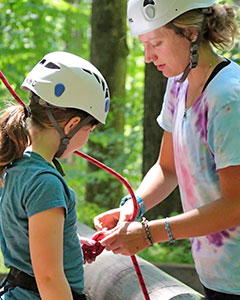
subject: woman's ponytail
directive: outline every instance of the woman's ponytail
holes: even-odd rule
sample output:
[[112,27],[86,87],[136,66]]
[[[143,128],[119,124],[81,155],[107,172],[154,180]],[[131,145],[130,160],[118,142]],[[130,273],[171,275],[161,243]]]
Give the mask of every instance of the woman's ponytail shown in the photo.
[[18,158],[22,157],[24,150],[30,145],[31,141],[30,135],[27,128],[26,119],[26,114],[24,108],[20,105],[12,106],[5,109],[2,114],[0,118],[0,185],[3,186],[3,178],[7,165],[11,162]]
[[[206,41],[211,43],[215,47],[220,50],[226,50],[231,49],[234,45],[236,41],[239,36],[239,7],[235,5],[227,3],[228,4],[217,4],[213,6],[211,12],[207,17],[207,22],[206,26],[203,31],[203,38],[202,42]],[[185,30],[191,28],[198,30],[199,34],[202,30],[202,27],[205,15],[198,9],[194,9],[189,11],[188,11],[179,16],[167,25],[169,28],[174,29],[176,33],[189,38],[189,31]]]
[[225,49],[231,49],[234,45],[236,40],[239,36],[239,7],[228,3],[223,5],[216,5],[213,7],[213,11],[212,15],[208,19],[208,27],[207,38],[216,48],[224,50]]

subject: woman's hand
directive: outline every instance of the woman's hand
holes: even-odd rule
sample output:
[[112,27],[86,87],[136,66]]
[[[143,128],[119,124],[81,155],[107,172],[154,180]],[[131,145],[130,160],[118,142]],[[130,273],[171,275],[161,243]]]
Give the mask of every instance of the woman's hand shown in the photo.
[[105,236],[100,242],[104,247],[105,245],[106,250],[111,251],[115,254],[129,255],[130,256],[135,254],[141,251],[149,246],[148,242],[145,240],[143,231],[142,224],[138,222],[122,222],[124,223],[119,223],[116,227],[109,231],[105,232]]
[[133,202],[131,199],[126,201],[124,205],[122,207],[110,210],[99,215],[94,218],[94,224],[96,229],[99,230],[103,230],[104,228],[111,229],[118,225],[120,223],[128,221],[131,217],[133,213]]

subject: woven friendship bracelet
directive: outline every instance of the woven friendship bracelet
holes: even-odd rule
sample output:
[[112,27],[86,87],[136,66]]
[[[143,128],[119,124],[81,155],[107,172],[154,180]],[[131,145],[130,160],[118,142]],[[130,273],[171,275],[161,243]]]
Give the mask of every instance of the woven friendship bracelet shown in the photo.
[[152,236],[150,232],[150,230],[148,224],[148,220],[144,217],[143,216],[141,223],[143,228],[146,235],[147,240],[150,244],[150,246],[153,246],[154,242],[153,241]]
[[166,218],[165,221],[165,228],[167,232],[169,239],[170,243],[174,243],[175,241],[175,240],[172,235],[168,220],[168,218]]
[[[136,199],[138,203],[139,207],[139,211],[137,216],[136,219],[141,218],[144,214],[146,210],[145,205],[142,199],[140,198],[142,197],[136,196]],[[131,195],[129,194],[127,195],[123,198],[121,199],[120,203],[119,207],[120,205],[120,207],[124,205],[127,200],[131,199]]]

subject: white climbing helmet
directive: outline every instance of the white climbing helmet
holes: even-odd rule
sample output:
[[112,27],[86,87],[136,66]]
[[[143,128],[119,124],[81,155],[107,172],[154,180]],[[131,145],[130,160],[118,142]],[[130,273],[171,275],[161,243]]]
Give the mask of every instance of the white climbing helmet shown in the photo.
[[130,29],[132,35],[134,36],[150,32],[165,25],[171,21],[185,12],[194,9],[211,7],[217,0],[200,0],[196,1],[192,0],[129,0],[128,3],[127,16]]
[[26,90],[30,90],[48,103],[58,107],[73,108],[79,109],[87,112],[88,113],[100,122],[104,124],[109,110],[110,102],[110,98],[108,86],[104,78],[97,68],[87,61],[73,54],[59,51],[50,53],[44,56],[42,60],[37,64],[27,76],[22,85],[21,88]]

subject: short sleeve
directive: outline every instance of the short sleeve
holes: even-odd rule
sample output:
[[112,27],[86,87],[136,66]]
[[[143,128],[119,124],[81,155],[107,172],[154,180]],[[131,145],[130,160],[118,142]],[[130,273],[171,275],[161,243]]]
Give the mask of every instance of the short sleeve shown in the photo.
[[31,187],[26,188],[27,193],[24,193],[24,202],[23,200],[28,217],[30,217],[35,214],[52,208],[61,207],[65,208],[65,212],[67,215],[67,198],[65,189],[63,184],[59,178],[55,175],[51,173],[43,173],[38,175]]
[[218,169],[224,168],[230,166],[236,165],[240,165],[240,101],[233,101],[221,108],[210,123],[208,133],[208,143],[213,154],[215,159],[216,167]]
[[176,101],[174,95],[177,95],[178,91],[178,86],[176,82],[177,81],[172,78],[168,79],[168,80],[165,94],[161,112],[157,119],[158,124],[165,130],[169,132],[172,132],[173,124],[173,118],[175,110],[175,103]]

